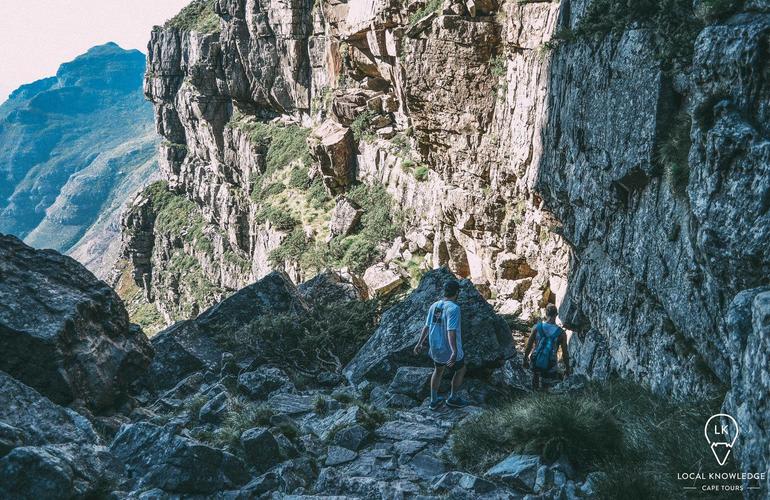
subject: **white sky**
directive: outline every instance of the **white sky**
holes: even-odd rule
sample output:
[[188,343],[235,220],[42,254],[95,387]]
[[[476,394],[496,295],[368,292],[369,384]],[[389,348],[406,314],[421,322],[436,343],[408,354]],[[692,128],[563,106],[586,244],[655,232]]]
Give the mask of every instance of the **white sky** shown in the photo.
[[9,94],[20,85],[54,75],[60,64],[73,59],[93,46],[113,41],[125,49],[140,49],[144,54],[152,26],[162,24],[191,0],[0,0],[0,103],[6,100]]

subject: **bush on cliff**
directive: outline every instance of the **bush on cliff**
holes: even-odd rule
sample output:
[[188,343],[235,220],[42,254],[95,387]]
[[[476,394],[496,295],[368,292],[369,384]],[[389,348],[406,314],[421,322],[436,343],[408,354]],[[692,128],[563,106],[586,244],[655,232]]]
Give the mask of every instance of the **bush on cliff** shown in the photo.
[[220,19],[215,10],[215,0],[194,0],[181,10],[178,14],[168,21],[165,26],[177,28],[183,31],[194,31],[202,33],[216,33],[220,31]]
[[226,349],[239,353],[258,355],[297,374],[314,374],[321,370],[339,372],[371,335],[376,327],[379,316],[378,302],[373,300],[319,304],[307,314],[298,317],[288,313],[261,316],[237,331],[224,332],[220,338]]
[[717,466],[703,437],[704,420],[719,410],[721,398],[710,401],[677,403],[660,398],[638,384],[628,381],[613,381],[604,383],[592,383],[582,390],[565,394],[532,394],[508,403],[499,408],[488,411],[469,423],[456,429],[454,434],[453,449],[462,466],[476,472],[483,472],[512,452],[537,454],[552,461],[563,453],[580,472],[597,470],[604,472],[597,486],[599,498],[670,498],[670,492],[680,490],[682,485],[676,483],[676,471],[715,471]]

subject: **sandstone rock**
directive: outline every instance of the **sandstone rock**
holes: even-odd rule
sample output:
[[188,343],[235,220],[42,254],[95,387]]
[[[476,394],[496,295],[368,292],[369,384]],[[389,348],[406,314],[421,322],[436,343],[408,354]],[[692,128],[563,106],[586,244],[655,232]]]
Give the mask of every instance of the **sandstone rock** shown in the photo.
[[259,367],[257,370],[243,373],[238,377],[238,388],[252,398],[257,400],[266,399],[273,391],[289,391],[293,389],[293,385],[286,374],[278,368],[272,367]]
[[367,287],[371,296],[384,296],[391,292],[401,285],[404,281],[402,277],[382,263],[378,263],[366,269],[363,276],[363,280]]
[[5,430],[3,434],[10,444],[22,438],[24,445],[36,445],[75,443],[85,444],[98,442],[98,437],[90,422],[84,417],[72,410],[56,405],[33,389],[14,379],[3,372],[0,372],[0,408],[0,420]]
[[67,444],[17,448],[0,460],[0,498],[19,499],[52,499],[93,498],[106,496],[121,481],[122,466],[110,453],[108,449],[103,446]]
[[350,184],[353,178],[353,171],[355,159],[354,155],[353,136],[351,130],[331,120],[327,120],[313,132],[308,141],[315,160],[318,164],[323,177],[324,183],[330,193],[335,194],[340,192]]
[[110,450],[125,466],[132,480],[134,489],[158,487],[168,492],[187,494],[205,494],[228,489],[245,484],[249,477],[243,463],[235,456],[187,438],[174,434],[172,427],[160,427],[147,423],[137,423],[123,426],[111,445]]
[[[394,375],[399,365],[413,365],[427,364],[427,357],[415,357],[412,350],[418,339],[418,334],[424,324],[427,312],[431,304],[442,297],[443,283],[454,278],[448,270],[440,269],[426,273],[417,288],[403,301],[385,312],[376,331],[345,369],[346,376],[355,383],[365,378],[385,380]],[[458,303],[461,307],[463,346],[470,371],[483,367],[491,368],[502,364],[503,360],[514,353],[510,331],[504,320],[495,314],[491,306],[482,298],[469,281],[462,280]]]
[[153,352],[141,331],[130,329],[125,308],[115,292],[75,261],[52,251],[40,251],[30,248],[14,237],[0,235],[0,339],[4,352],[0,360],[0,369],[36,389],[56,403],[67,404],[79,398],[92,410],[99,411],[110,406],[142,372],[149,362]]
[[430,379],[433,369],[429,368],[413,367],[399,367],[388,389],[392,393],[407,395],[419,399],[423,399],[428,395],[429,391]]
[[329,239],[339,236],[346,236],[351,233],[363,214],[363,210],[354,202],[346,197],[341,196],[337,198],[335,207],[332,212],[331,219],[329,223],[329,230],[330,232]]
[[514,453],[490,469],[485,474],[486,477],[507,482],[518,488],[528,491],[532,491],[534,487],[538,469],[540,465],[540,460],[538,456],[532,455],[521,455]]
[[266,428],[258,427],[244,431],[240,438],[241,444],[251,465],[255,467],[259,472],[264,471],[281,461],[281,457],[280,448],[276,439]]

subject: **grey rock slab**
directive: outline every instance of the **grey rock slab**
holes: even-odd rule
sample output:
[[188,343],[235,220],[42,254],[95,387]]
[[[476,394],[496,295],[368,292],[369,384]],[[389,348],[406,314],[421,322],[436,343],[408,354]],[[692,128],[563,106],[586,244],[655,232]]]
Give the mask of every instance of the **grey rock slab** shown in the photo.
[[434,491],[451,491],[458,488],[472,494],[481,495],[495,491],[498,487],[492,482],[471,474],[459,471],[451,471],[440,476],[432,483],[431,488]]
[[417,367],[403,366],[398,368],[395,375],[388,388],[389,392],[408,396],[418,399],[422,399],[428,395],[429,391],[430,378],[433,372],[433,368],[421,367]]
[[313,410],[316,396],[310,395],[306,395],[279,393],[271,396],[267,401],[267,405],[276,412],[291,415],[295,415],[309,412]]
[[91,423],[84,417],[73,410],[57,405],[30,387],[0,371],[0,422],[22,432],[24,436],[25,445],[38,445],[68,443],[97,443],[98,437]]
[[538,468],[541,466],[539,457],[534,455],[522,455],[514,453],[488,470],[485,474],[485,477],[510,483],[516,487],[528,491],[532,491],[536,481]]
[[252,465],[260,472],[264,471],[281,461],[281,450],[278,442],[271,432],[267,428],[261,427],[256,427],[245,431],[241,434],[240,441],[249,462]]
[[338,446],[330,446],[328,448],[325,463],[326,466],[334,466],[353,461],[358,455],[358,453],[352,450]]
[[51,250],[35,250],[12,236],[0,235],[0,343],[3,347],[3,354],[0,358],[0,369],[28,385],[58,404],[68,404],[80,399],[92,412],[109,408],[145,370],[152,356],[152,347],[141,330],[130,326],[124,305],[114,290],[73,259]]
[[375,431],[376,435],[381,438],[393,439],[397,441],[412,440],[439,441],[445,439],[449,431],[448,429],[433,425],[412,422],[396,421],[389,421],[384,424]]
[[147,423],[136,423],[123,426],[114,439],[110,447],[111,453],[124,464],[135,488],[160,488],[169,492],[192,494],[205,494],[237,487],[246,483],[250,478],[242,461],[233,455],[191,439],[175,434],[175,430],[172,426],[160,427]]
[[334,444],[357,452],[368,440],[371,434],[369,430],[358,424],[355,424],[350,426],[340,429],[335,433],[333,440]]

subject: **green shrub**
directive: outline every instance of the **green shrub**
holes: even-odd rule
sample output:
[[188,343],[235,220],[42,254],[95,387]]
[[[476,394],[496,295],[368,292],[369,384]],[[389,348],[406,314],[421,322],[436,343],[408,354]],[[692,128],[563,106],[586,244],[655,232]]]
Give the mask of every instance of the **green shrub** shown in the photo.
[[707,21],[722,19],[733,14],[742,8],[746,0],[701,0],[702,17]]
[[401,169],[405,171],[408,171],[415,167],[415,162],[407,159],[407,160],[402,161],[401,165]]
[[420,9],[416,11],[409,16],[409,26],[412,27],[420,20],[424,17],[431,13],[436,11],[440,8],[442,4],[442,0],[428,0],[424,6]]
[[263,207],[255,216],[255,222],[261,224],[269,221],[274,228],[284,231],[289,231],[295,228],[300,223],[294,217],[283,208],[269,205]]
[[291,233],[284,239],[278,247],[271,251],[269,257],[269,261],[273,267],[277,267],[282,263],[288,260],[300,260],[303,255],[308,251],[310,244],[302,227],[295,227]]
[[688,158],[691,145],[690,133],[691,125],[691,119],[685,110],[680,110],[674,117],[666,128],[665,135],[657,150],[657,160],[663,167],[672,192],[679,195],[685,195],[689,177],[689,163]]
[[490,60],[490,69],[491,73],[494,77],[499,78],[506,74],[506,57],[502,55],[498,55]]
[[307,192],[307,199],[313,208],[323,208],[332,201],[327,193],[322,181],[317,178],[312,181]]
[[258,354],[277,364],[297,373],[314,373],[320,370],[339,372],[351,360],[358,350],[374,331],[379,317],[379,310],[377,301],[357,301],[327,304],[317,306],[308,314],[297,316],[288,313],[262,316],[236,331],[221,332],[215,339],[225,348],[239,353]]
[[267,406],[238,397],[231,397],[227,402],[228,408],[221,426],[213,432],[199,431],[193,435],[199,440],[219,448],[226,448],[239,454],[241,447],[241,435],[246,431],[255,427],[267,427],[270,423],[270,419],[275,413]]
[[[670,498],[670,492],[680,490],[682,484],[676,484],[675,471],[716,471],[718,466],[711,456],[702,434],[704,418],[718,411],[723,398],[717,394],[712,400],[673,402],[657,396],[638,384],[628,381],[612,381],[601,383],[592,383],[582,390],[562,395],[542,393],[529,395],[487,412],[454,431],[453,450],[463,466],[477,472],[483,471],[512,452],[534,453],[552,460],[563,453],[577,469],[583,472],[597,470],[605,473],[597,484],[598,498]],[[734,470],[734,462],[726,468]]]
[[353,132],[354,138],[356,141],[365,140],[367,141],[372,139],[373,137],[371,130],[372,120],[379,115],[375,112],[368,109],[357,115],[351,124],[350,127]]
[[289,187],[297,189],[306,189],[310,186],[309,171],[308,167],[304,166],[294,168],[291,172],[289,182]]
[[429,171],[429,167],[422,165],[415,169],[413,174],[416,180],[420,182],[427,180]]
[[165,27],[174,27],[184,31],[196,31],[202,33],[217,33],[221,30],[219,17],[214,10],[215,0],[194,0],[185,7],[175,16],[166,23]]
[[262,148],[265,152],[266,171],[263,175],[268,176],[293,162],[297,159],[304,167],[310,164],[310,152],[307,142],[310,130],[297,125],[272,122],[264,122],[253,120],[246,120],[243,116],[235,115],[230,123],[231,127],[244,131],[248,136],[252,143]]
[[461,428],[455,435],[454,452],[467,468],[487,468],[503,458],[512,451],[543,456],[548,460],[555,460],[562,454],[566,455],[573,464],[584,467],[597,464],[603,459],[617,452],[622,437],[618,423],[610,412],[597,400],[586,398],[579,398],[569,395],[562,396],[538,394],[512,403],[505,408],[488,412],[475,421]]

